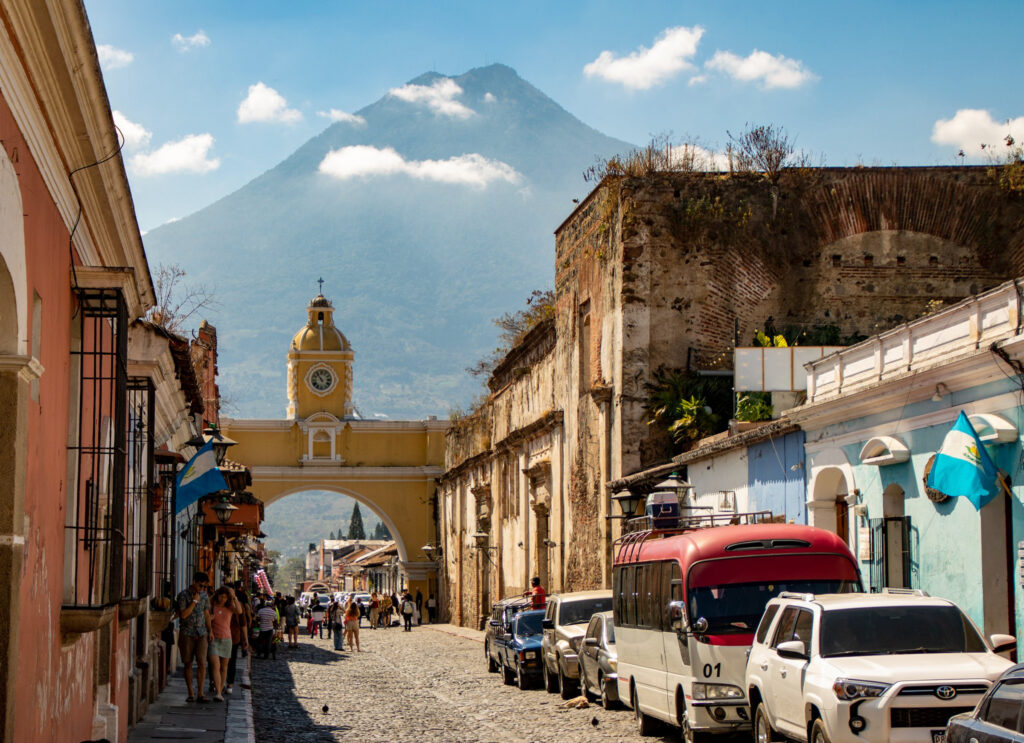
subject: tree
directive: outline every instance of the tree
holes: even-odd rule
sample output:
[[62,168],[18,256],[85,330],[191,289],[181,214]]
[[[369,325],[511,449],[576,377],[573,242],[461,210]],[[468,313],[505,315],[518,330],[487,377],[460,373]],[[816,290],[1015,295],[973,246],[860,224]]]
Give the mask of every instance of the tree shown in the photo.
[[267,552],[267,560],[265,569],[269,580],[272,584],[276,582],[276,578],[279,568],[279,562],[282,556],[279,551],[271,550]]
[[296,588],[296,586],[304,580],[305,574],[305,560],[301,557],[290,557],[285,561],[283,566],[278,570],[278,587],[274,590],[280,590],[284,593],[288,593]]
[[375,527],[372,538],[375,540],[390,540],[391,536],[389,531],[383,522],[378,522]]
[[172,333],[181,334],[187,322],[202,310],[213,309],[218,305],[213,290],[204,284],[183,284],[186,273],[179,264],[159,264],[154,276],[155,305],[146,316],[148,320]]
[[332,530],[329,535],[329,539],[333,541],[334,539],[335,541],[335,532]]
[[365,540],[366,537],[362,518],[358,502],[354,507],[349,526],[347,537],[350,540]]
[[782,169],[788,166],[795,151],[794,144],[783,127],[770,124],[764,125],[749,126],[746,130],[737,136],[727,131],[737,170],[753,170],[763,172],[771,183],[776,183]]
[[528,332],[545,320],[554,317],[555,309],[555,297],[553,289],[546,290],[534,290],[527,299],[525,308],[514,312],[507,312],[500,317],[493,319],[492,323],[500,330],[498,347],[490,354],[465,370],[473,376],[490,376],[502,358],[524,338]]

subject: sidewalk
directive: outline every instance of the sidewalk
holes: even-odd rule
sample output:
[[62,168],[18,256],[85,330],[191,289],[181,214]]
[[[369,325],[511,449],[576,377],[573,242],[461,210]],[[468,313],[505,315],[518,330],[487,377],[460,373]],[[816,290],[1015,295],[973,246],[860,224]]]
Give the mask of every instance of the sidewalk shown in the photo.
[[144,719],[131,730],[128,736],[128,743],[145,743],[149,741],[197,741],[201,743],[254,743],[250,671],[251,654],[245,658],[239,658],[233,694],[225,696],[225,703],[210,702],[206,704],[186,703],[187,690],[180,669],[170,680],[155,702],[148,709]]
[[485,638],[485,632],[451,624],[423,624],[416,629],[428,629],[471,640],[483,643]]

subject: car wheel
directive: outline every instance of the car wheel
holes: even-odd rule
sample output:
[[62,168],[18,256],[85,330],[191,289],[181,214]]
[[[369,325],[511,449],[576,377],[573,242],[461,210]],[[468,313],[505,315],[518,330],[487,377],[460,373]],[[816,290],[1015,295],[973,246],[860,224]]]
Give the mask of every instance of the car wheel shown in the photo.
[[559,691],[556,678],[551,674],[547,666],[546,662],[542,660],[543,672],[543,680],[546,691],[550,693],[556,693]]
[[490,652],[489,644],[485,646],[488,672],[493,673],[499,671],[497,662],[495,661]]
[[830,743],[824,724],[820,718],[816,718],[811,729],[810,743]]
[[501,670],[503,678],[503,683],[506,685],[512,685],[514,682],[514,672],[505,664],[503,659],[502,663]]
[[607,710],[611,710],[616,706],[616,702],[611,697],[609,687],[609,681],[603,675],[599,677],[600,699],[602,707]]
[[632,702],[638,733],[642,736],[653,736],[655,733],[655,723],[654,719],[642,712],[639,705],[637,692],[634,686],[632,693]]
[[516,669],[516,685],[520,690],[524,690],[528,688],[528,682],[521,665],[517,664]]
[[772,727],[768,717],[766,708],[763,702],[758,704],[755,710],[753,723],[753,727],[755,743],[770,743],[781,740],[779,736]]
[[559,690],[561,698],[567,700],[574,698],[575,694],[574,695],[575,690],[569,679],[565,677],[559,664],[558,673],[558,678]]
[[584,696],[588,701],[588,702],[592,700],[592,695],[590,686],[586,678],[584,668],[582,661],[578,661],[578,674],[580,694]]

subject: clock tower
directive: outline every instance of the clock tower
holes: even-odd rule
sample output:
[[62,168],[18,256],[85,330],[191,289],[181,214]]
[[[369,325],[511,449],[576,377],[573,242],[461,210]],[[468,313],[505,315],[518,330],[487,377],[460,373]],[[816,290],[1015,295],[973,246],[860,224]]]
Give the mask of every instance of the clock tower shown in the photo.
[[353,417],[352,394],[352,366],[354,354],[347,338],[334,326],[332,302],[319,293],[307,306],[307,323],[293,338],[288,354],[288,398],[287,417],[292,420],[304,420],[311,417],[341,420]]

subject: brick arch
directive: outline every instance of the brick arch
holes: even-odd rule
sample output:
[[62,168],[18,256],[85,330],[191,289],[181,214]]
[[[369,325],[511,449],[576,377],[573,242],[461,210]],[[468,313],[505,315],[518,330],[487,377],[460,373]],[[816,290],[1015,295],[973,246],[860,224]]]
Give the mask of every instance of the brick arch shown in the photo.
[[[961,246],[975,248],[983,265],[999,263],[1009,257],[1014,269],[1020,269],[1020,256],[1024,251],[1024,210],[1018,199],[999,188],[989,168],[907,168],[829,169],[819,183],[805,194],[804,202],[821,247],[851,236],[876,231],[902,231],[928,234]],[[989,266],[995,270],[1010,270],[1008,266]]]

